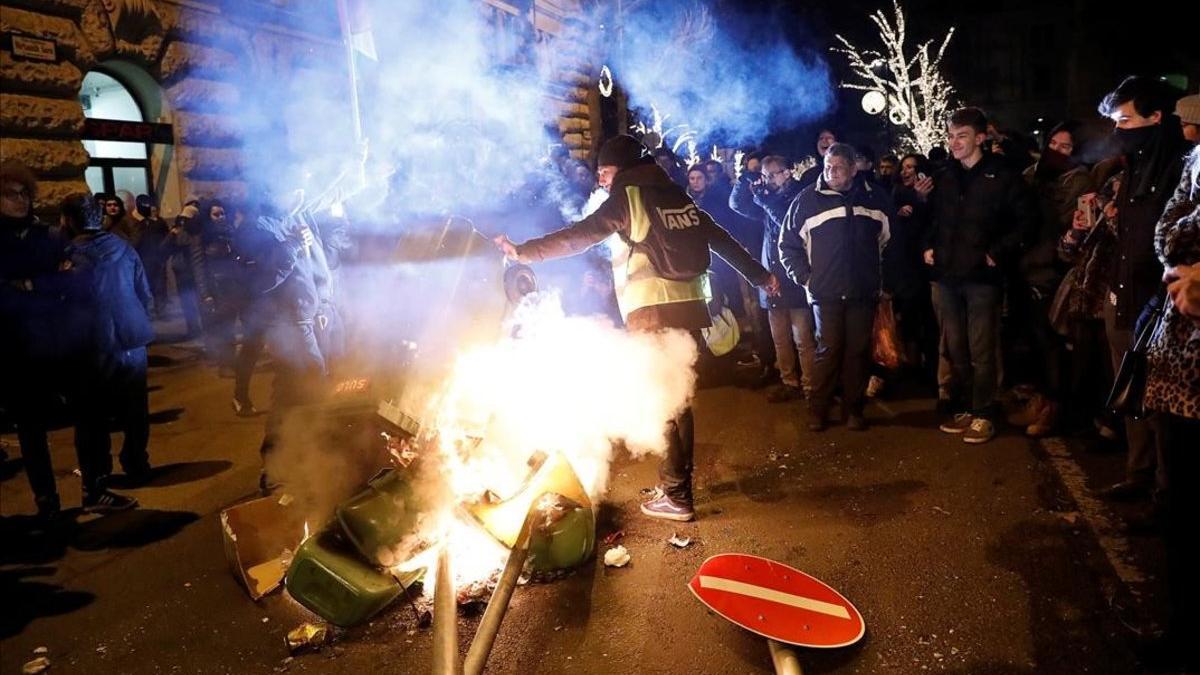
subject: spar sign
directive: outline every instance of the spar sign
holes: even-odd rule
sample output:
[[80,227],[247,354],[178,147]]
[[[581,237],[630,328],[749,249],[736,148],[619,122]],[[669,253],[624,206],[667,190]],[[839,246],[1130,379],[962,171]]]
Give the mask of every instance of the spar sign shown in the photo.
[[689,584],[689,588],[701,602],[724,618],[744,628],[772,640],[810,648],[832,648],[848,646],[861,639],[865,631],[865,622],[856,608],[837,591],[815,578],[791,567],[762,557],[742,554],[720,554],[705,561]]

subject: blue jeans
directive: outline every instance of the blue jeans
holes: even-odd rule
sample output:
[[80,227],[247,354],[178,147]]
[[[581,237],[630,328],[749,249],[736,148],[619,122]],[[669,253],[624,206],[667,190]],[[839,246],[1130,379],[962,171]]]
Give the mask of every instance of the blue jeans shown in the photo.
[[817,417],[826,418],[836,386],[841,383],[845,414],[850,415],[862,415],[870,360],[870,351],[876,302],[872,300],[847,300],[843,301],[824,301],[814,304],[816,350],[813,361],[814,369],[811,384],[810,408]]
[[958,407],[980,417],[991,418],[994,414],[997,379],[996,343],[1001,293],[1000,288],[991,285],[971,283],[953,284],[937,282],[935,296],[953,376],[952,397]]

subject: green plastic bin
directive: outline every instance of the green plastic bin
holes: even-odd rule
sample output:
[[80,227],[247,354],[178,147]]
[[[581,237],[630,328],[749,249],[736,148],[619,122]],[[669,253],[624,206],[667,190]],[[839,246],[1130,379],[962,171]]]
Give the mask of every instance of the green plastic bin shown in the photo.
[[363,557],[383,567],[394,567],[420,551],[419,547],[409,542],[409,550],[401,550],[400,543],[417,532],[424,518],[429,516],[430,509],[418,498],[406,474],[395,470],[385,470],[369,481],[368,488],[336,507],[336,517],[345,535]]
[[577,567],[589,559],[593,551],[595,540],[594,516],[591,509],[561,495],[549,493],[539,500],[540,507],[532,525],[529,548],[529,562],[534,570],[546,572]]
[[380,570],[361,558],[337,531],[336,527],[330,526],[303,542],[297,551],[287,572],[286,585],[288,593],[301,604],[331,623],[344,627],[356,624],[372,616],[392,602],[402,591],[400,583],[389,574]]

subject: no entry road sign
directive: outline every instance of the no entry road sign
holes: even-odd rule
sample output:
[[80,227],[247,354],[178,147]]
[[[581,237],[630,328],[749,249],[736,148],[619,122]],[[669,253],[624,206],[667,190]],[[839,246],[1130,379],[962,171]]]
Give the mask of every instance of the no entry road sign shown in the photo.
[[833,648],[851,645],[861,639],[865,631],[865,623],[860,613],[845,597],[819,580],[784,564],[756,556],[741,554],[720,554],[705,561],[689,584],[691,590],[701,602],[731,622],[767,638],[800,646],[816,648]]

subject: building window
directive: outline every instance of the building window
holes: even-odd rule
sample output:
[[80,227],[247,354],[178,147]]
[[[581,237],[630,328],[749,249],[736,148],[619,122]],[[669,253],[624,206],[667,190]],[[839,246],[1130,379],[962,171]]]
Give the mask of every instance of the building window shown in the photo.
[[[91,157],[84,176],[91,191],[113,194],[120,190],[128,190],[132,195],[150,194],[152,185],[148,143],[84,139],[83,145]],[[85,76],[80,94],[80,101],[85,117],[91,118],[132,122],[145,122],[142,109],[128,88],[117,79],[103,72],[91,71]]]

